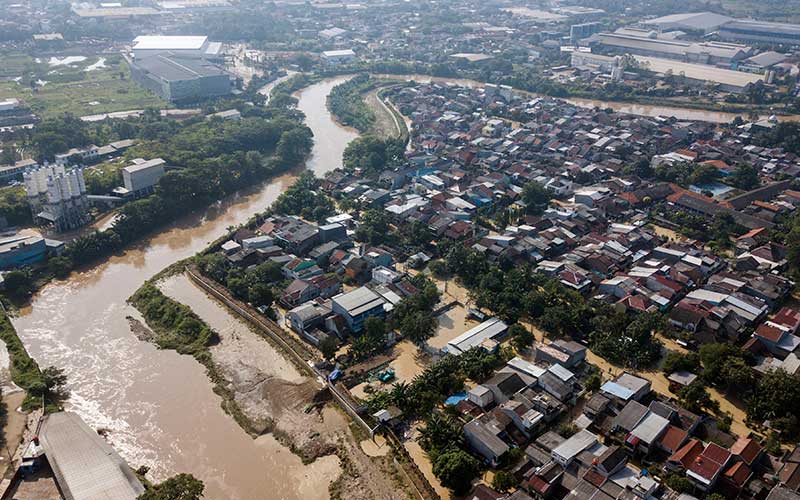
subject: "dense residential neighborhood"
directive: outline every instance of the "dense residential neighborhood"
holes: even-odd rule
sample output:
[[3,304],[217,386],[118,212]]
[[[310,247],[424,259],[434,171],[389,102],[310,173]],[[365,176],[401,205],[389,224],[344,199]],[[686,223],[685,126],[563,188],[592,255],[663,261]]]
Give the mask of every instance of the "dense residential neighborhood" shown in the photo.
[[233,0],[182,0],[98,3],[56,0],[5,2],[0,21],[0,421],[0,498],[194,500],[202,498],[558,500],[609,499],[800,500],[800,90],[800,10],[792,2],[591,0],[539,2],[484,1],[240,2]]

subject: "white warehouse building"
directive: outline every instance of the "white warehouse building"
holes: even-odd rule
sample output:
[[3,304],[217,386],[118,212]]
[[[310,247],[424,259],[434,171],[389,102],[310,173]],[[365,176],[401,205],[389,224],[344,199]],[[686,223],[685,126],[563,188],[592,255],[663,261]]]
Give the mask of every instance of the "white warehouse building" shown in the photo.
[[145,160],[141,158],[133,159],[133,164],[122,168],[123,184],[128,193],[136,197],[148,194],[152,192],[159,179],[165,174],[165,161],[160,158]]
[[207,36],[175,36],[145,35],[136,37],[133,41],[132,50],[134,59],[138,60],[166,53],[182,57],[210,59],[221,58],[222,46],[221,42],[210,42]]

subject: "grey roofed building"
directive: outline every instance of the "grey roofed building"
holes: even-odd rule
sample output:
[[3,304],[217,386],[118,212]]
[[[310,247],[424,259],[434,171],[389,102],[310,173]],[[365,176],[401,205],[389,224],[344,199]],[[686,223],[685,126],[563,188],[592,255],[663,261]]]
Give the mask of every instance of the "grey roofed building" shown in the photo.
[[499,424],[491,414],[485,414],[466,424],[463,429],[467,440],[471,446],[487,460],[493,464],[496,464],[500,457],[509,450],[509,446],[498,436],[505,431],[500,428]]
[[342,316],[345,320],[350,328],[354,332],[359,332],[362,330],[364,321],[371,316],[377,316],[381,317],[385,316],[385,311],[384,307],[385,301],[380,295],[366,287],[363,286],[350,292],[340,294],[332,298],[332,306],[333,312]]
[[724,24],[733,20],[732,18],[723,15],[710,12],[695,12],[691,13],[681,13],[664,16],[649,20],[643,21],[644,25],[656,27],[660,29],[678,29],[696,31],[714,31]]
[[635,401],[630,401],[615,418],[613,422],[613,429],[629,432],[639,423],[648,411],[647,407]]
[[551,455],[556,462],[565,467],[569,465],[578,454],[592,446],[598,442],[597,435],[583,429],[569,438],[554,449],[552,451]]
[[203,59],[183,57],[167,53],[132,62],[131,67],[131,76],[139,84],[166,99],[172,101],[200,99],[228,94],[231,90],[230,76],[221,68]]
[[629,442],[631,442],[631,437],[635,437],[643,444],[648,447],[654,443],[665,432],[670,422],[665,418],[653,412],[648,412],[630,432]]
[[477,347],[487,340],[495,340],[505,334],[508,329],[508,324],[497,318],[491,318],[476,326],[459,336],[449,342],[445,349],[451,354],[458,355],[468,350],[473,347]]
[[766,500],[800,500],[800,493],[791,490],[785,486],[781,485],[778,485],[771,490],[769,494],[766,498]]
[[59,412],[43,416],[39,437],[62,494],[66,500],[134,500],[144,491],[144,487],[128,465],[107,442],[85,423],[77,414],[70,412]]
[[565,441],[565,438],[558,434],[552,431],[547,431],[536,439],[535,442],[536,445],[549,452],[556,448]]
[[721,26],[719,32],[720,37],[724,40],[734,40],[755,42],[780,43],[791,45],[796,45],[800,44],[800,25],[794,24],[781,23],[750,20],[735,20]]
[[765,51],[742,61],[744,65],[753,66],[759,68],[767,68],[786,61],[789,57],[789,55],[773,51]]

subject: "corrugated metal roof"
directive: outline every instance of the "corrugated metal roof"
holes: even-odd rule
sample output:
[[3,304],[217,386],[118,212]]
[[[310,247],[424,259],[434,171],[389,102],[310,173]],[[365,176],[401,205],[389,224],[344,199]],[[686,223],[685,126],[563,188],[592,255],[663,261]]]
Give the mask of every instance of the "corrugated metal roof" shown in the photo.
[[128,465],[109,444],[85,423],[77,414],[69,412],[60,412],[45,416],[41,427],[40,440],[63,495],[68,500],[135,500],[145,489]]

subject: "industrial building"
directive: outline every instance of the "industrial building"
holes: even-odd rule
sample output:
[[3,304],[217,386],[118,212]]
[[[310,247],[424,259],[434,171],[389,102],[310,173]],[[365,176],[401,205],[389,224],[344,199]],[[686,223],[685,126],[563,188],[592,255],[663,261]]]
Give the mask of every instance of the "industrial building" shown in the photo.
[[333,66],[353,61],[356,56],[353,50],[349,49],[345,49],[339,50],[326,51],[322,53],[321,57],[324,62],[328,65]]
[[6,165],[0,166],[0,183],[7,183],[16,180],[21,180],[24,172],[28,169],[37,167],[38,163],[32,159],[28,159],[24,160],[20,160],[11,165]]
[[222,42],[210,42],[207,36],[172,36],[146,35],[137,37],[133,40],[132,53],[135,60],[139,60],[163,54],[169,54],[183,58],[202,58],[212,60],[221,57]]
[[723,40],[742,41],[753,43],[780,44],[795,46],[800,44],[800,25],[750,20],[736,20],[720,26],[719,35]]
[[581,40],[601,31],[603,25],[599,22],[588,22],[572,25],[570,28],[570,39],[572,43],[576,43]]
[[15,110],[19,106],[20,102],[17,98],[7,98],[0,100],[0,112],[6,112]]
[[586,68],[602,72],[612,72],[614,69],[619,67],[619,56],[609,56],[588,52],[576,51],[571,53],[571,66],[575,68]]
[[644,69],[662,75],[672,74],[674,76],[684,78],[689,83],[701,84],[712,83],[718,84],[721,90],[733,93],[744,93],[750,85],[765,79],[763,75],[718,68],[708,65],[687,63],[668,59],[640,56],[634,57]]
[[90,221],[88,211],[89,205],[83,173],[80,168],[69,168],[57,164],[55,165],[46,165],[26,171],[23,176],[28,202],[33,214],[35,222],[44,225],[51,225],[55,231],[65,231],[75,229],[84,225]]
[[662,31],[672,30],[699,31],[705,33],[716,31],[723,25],[734,20],[727,16],[710,12],[697,12],[695,13],[682,13],[669,15],[645,21],[642,24],[646,26],[655,28]]
[[500,319],[495,318],[491,318],[476,326],[447,343],[443,351],[455,355],[459,355],[473,348],[482,348],[488,351],[493,352],[498,347],[498,340],[506,334],[508,330],[508,325]]
[[106,441],[76,414],[71,412],[59,412],[43,416],[39,426],[39,435],[33,442],[36,452],[29,462],[46,460],[50,467],[62,498],[69,500],[98,500],[102,499],[135,500],[146,490],[132,469]]
[[715,65],[720,64],[729,66],[736,61],[743,60],[753,55],[753,48],[744,45],[720,42],[694,42],[679,40],[658,38],[658,34],[654,32],[642,32],[643,36],[631,34],[631,29],[625,32],[605,33],[598,34],[591,38],[594,42],[609,51],[645,56],[679,60],[685,62]]
[[126,6],[110,4],[110,6],[90,7],[84,7],[84,3],[77,3],[72,5],[72,10],[75,15],[87,19],[91,18],[117,20],[126,20],[138,17],[160,16],[164,13],[152,7],[140,6]]
[[331,299],[332,311],[343,318],[352,332],[357,333],[363,329],[365,319],[374,316],[383,318],[385,314],[384,306],[385,302],[383,298],[375,292],[363,286],[350,292],[339,294]]
[[231,90],[231,80],[229,75],[221,68],[201,58],[191,57],[183,57],[171,54],[159,54],[131,62],[131,74],[134,81],[169,101],[194,101],[229,94]]
[[123,184],[126,191],[124,194],[135,197],[140,197],[152,193],[158,181],[165,173],[165,161],[160,158],[145,160],[141,158],[133,159],[131,165],[122,168]]
[[0,269],[6,269],[26,266],[40,261],[45,258],[47,251],[47,247],[44,238],[38,236],[18,234],[12,237],[0,240]]

